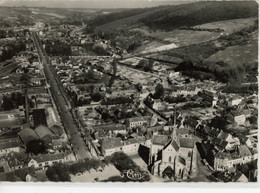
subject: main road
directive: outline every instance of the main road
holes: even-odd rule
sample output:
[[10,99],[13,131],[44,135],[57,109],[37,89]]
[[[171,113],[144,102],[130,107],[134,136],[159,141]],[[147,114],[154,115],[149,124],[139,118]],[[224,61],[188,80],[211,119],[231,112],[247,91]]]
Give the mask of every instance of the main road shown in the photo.
[[79,129],[73,116],[70,111],[70,105],[67,100],[63,93],[64,93],[63,89],[60,86],[55,77],[56,76],[55,72],[52,71],[50,67],[50,62],[47,55],[43,49],[42,45],[38,36],[36,32],[32,32],[32,36],[38,53],[40,59],[43,66],[44,73],[46,77],[47,81],[50,85],[51,94],[57,107],[60,114],[61,120],[68,135],[72,148],[73,151],[75,155],[78,160],[85,160],[83,159],[92,157],[86,145],[86,144],[78,131]]

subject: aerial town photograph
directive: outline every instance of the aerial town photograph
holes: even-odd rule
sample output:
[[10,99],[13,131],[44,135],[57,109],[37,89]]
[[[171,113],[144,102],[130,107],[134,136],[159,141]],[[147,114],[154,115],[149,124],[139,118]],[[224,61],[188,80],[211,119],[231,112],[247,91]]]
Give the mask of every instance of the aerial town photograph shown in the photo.
[[132,182],[167,183],[188,182],[236,183],[257,182],[258,170],[258,40],[259,33],[258,1],[240,1],[122,0],[0,0],[0,182],[75,182],[79,183]]

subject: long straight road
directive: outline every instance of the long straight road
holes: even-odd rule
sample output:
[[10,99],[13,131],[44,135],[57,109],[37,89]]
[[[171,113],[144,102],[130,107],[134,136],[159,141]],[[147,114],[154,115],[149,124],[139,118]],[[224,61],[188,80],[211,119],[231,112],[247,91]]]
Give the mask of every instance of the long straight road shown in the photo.
[[76,122],[72,115],[70,111],[70,106],[62,93],[64,91],[60,87],[55,78],[56,75],[52,72],[49,65],[50,65],[48,58],[48,57],[44,51],[39,38],[36,32],[32,32],[32,36],[40,59],[42,64],[43,64],[43,68],[47,81],[50,85],[50,88],[52,96],[60,114],[61,119],[65,129],[68,135],[73,151],[75,155],[78,160],[82,160],[86,158],[90,158],[92,156],[91,155],[83,139],[78,131],[78,126],[77,128]]

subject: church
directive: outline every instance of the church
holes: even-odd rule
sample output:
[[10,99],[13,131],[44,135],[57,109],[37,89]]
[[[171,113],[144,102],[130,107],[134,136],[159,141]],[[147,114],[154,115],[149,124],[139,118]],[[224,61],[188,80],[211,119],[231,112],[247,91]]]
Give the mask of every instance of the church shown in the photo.
[[169,178],[184,179],[188,177],[188,176],[192,174],[196,168],[196,155],[195,140],[193,134],[190,133],[188,129],[182,128],[183,129],[178,129],[175,127],[170,135],[162,135],[156,134],[153,136],[152,143],[150,150],[149,159],[149,166],[152,174],[157,175],[163,177],[168,176]]

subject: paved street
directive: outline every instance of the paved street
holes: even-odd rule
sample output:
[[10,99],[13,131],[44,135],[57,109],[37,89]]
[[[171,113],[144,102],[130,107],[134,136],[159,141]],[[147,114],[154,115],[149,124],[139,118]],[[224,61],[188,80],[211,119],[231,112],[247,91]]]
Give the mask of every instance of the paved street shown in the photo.
[[49,65],[45,56],[44,55],[41,47],[39,41],[37,34],[34,31],[33,35],[34,41],[35,42],[38,53],[44,68],[44,72],[47,79],[48,80],[51,87],[50,88],[52,96],[53,97],[61,117],[62,122],[67,133],[68,134],[70,143],[71,143],[72,149],[77,159],[81,160],[87,158],[91,157],[91,155],[87,148],[85,143],[82,137],[81,137],[72,115],[69,110],[69,107],[66,100],[62,94],[61,95],[62,91],[54,77],[55,76],[50,69]]

